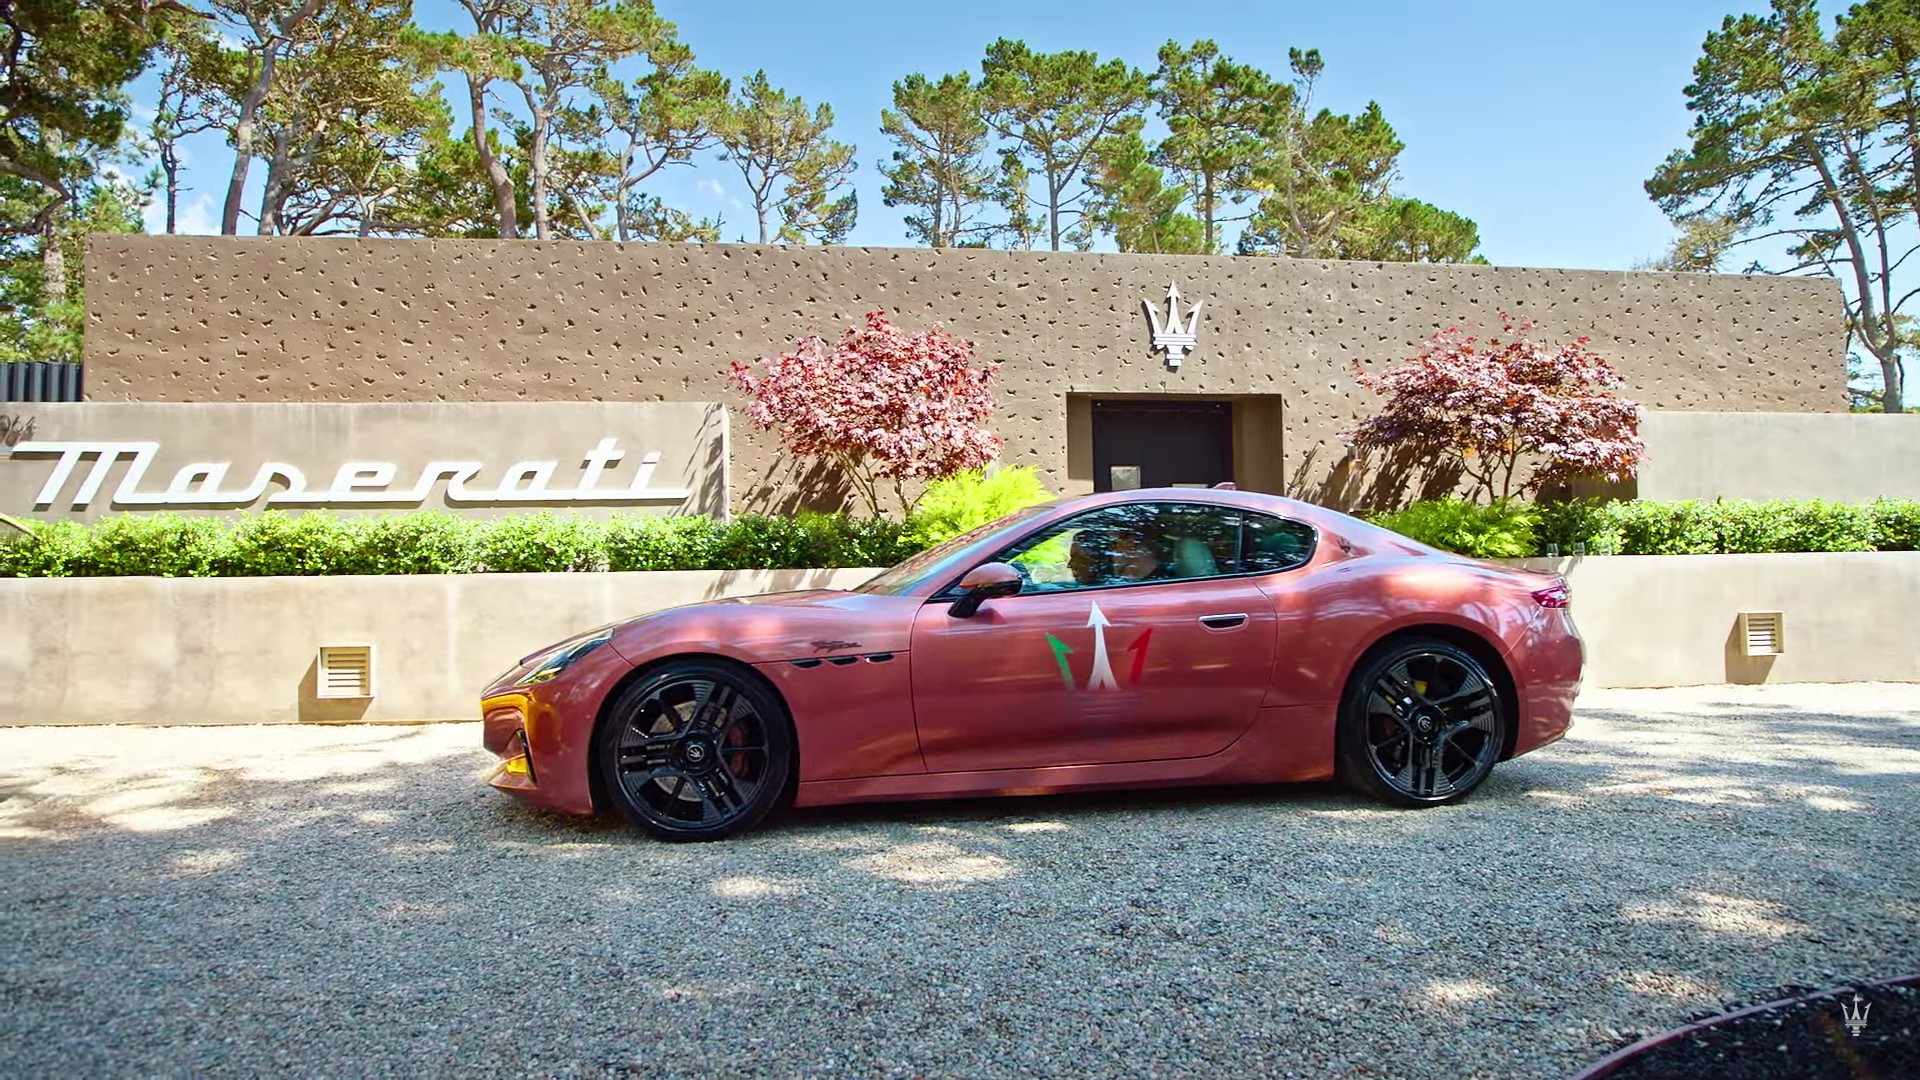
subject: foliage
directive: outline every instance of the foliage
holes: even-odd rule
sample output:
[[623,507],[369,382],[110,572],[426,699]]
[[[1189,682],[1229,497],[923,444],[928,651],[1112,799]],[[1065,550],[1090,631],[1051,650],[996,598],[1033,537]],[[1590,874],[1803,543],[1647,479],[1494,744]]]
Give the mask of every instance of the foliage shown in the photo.
[[603,565],[602,525],[596,522],[542,512],[529,515],[512,515],[483,522],[472,530],[472,549],[479,565],[489,572],[523,573],[540,572],[584,572],[600,569]]
[[1889,551],[1907,551],[1920,550],[1920,500],[1878,499],[1866,508],[1873,522],[1873,545],[1876,550]]
[[995,172],[985,157],[989,131],[983,112],[981,90],[966,73],[947,75],[936,81],[916,73],[892,84],[893,110],[882,110],[882,132],[897,144],[889,162],[878,165],[888,182],[881,193],[886,206],[914,209],[905,219],[910,237],[933,248],[982,242],[997,229],[979,217],[995,195]]
[[0,173],[39,187],[42,205],[35,214],[9,221],[30,221],[36,231],[45,226],[44,213],[74,198],[71,184],[93,178],[101,155],[119,144],[129,107],[121,88],[144,68],[149,54],[171,24],[190,17],[187,9],[171,0],[9,0],[0,16],[0,129]]
[[1455,497],[1414,503],[1400,511],[1370,516],[1368,521],[1431,546],[1477,558],[1517,558],[1532,555],[1538,547],[1539,512],[1530,505],[1505,499],[1487,506]]
[[[836,193],[849,187],[855,167],[855,147],[829,138],[834,112],[825,103],[810,111],[802,99],[770,85],[764,71],[756,71],[739,89],[731,107],[717,128],[723,159],[734,163],[743,177],[757,217],[760,242],[805,243],[810,239],[826,243],[842,243],[857,217],[857,195],[851,191],[836,198]],[[778,233],[770,231],[772,215],[779,213]]]
[[748,515],[723,524],[704,517],[620,517],[601,523],[543,513],[477,521],[435,511],[339,519],[322,511],[293,515],[272,511],[228,518],[122,514],[89,526],[66,521],[27,523],[28,532],[0,532],[0,577],[114,576],[277,576],[429,574],[482,572],[554,572],[890,566],[918,550],[896,521],[808,513],[792,519]]
[[1152,163],[1150,149],[1134,129],[1104,140],[1096,157],[1096,167],[1088,182],[1090,190],[1085,219],[1092,227],[1111,234],[1120,251],[1162,254],[1212,254],[1201,220],[1181,210],[1188,198],[1184,186],[1167,184],[1164,172]]
[[1292,116],[1294,89],[1255,67],[1234,62],[1209,39],[1184,48],[1170,40],[1159,49],[1159,67],[1153,78],[1153,97],[1170,133],[1153,152],[1154,163],[1172,170],[1194,196],[1194,216],[1202,227],[1202,251],[1211,254],[1219,249],[1224,208],[1247,200],[1257,189],[1259,172],[1281,143]]
[[1361,422],[1344,435],[1353,446],[1365,450],[1414,451],[1433,464],[1453,460],[1488,493],[1502,500],[1515,494],[1515,477],[1523,461],[1536,461],[1522,490],[1581,476],[1618,480],[1633,475],[1644,446],[1637,433],[1639,406],[1611,391],[1622,382],[1607,362],[1589,349],[1586,336],[1556,347],[1529,338],[1533,325],[1502,315],[1505,335],[1482,341],[1456,327],[1438,333],[1422,344],[1415,356],[1375,376],[1356,364],[1356,376],[1363,386],[1387,398],[1381,412]]
[[1541,545],[1556,544],[1563,555],[1582,543],[1587,550],[1626,554],[1676,554],[1894,550],[1920,550],[1920,501],[1884,499],[1861,506],[1815,500],[1631,502],[1572,501],[1542,506]]
[[[1092,240],[1086,228],[1074,229],[1087,193],[1083,183],[1099,146],[1141,108],[1147,93],[1147,77],[1119,59],[1103,62],[1090,51],[1035,52],[1023,42],[1002,38],[989,45],[982,63],[982,90],[988,123],[1009,142],[1009,159],[1017,159],[1025,173],[1008,168],[1008,176],[1032,176],[1042,184],[1038,204],[1051,250],[1061,250],[1063,241],[1084,247]],[[1007,185],[1009,213],[1025,218],[1026,187]]]
[[989,473],[981,469],[967,470],[931,483],[917,503],[907,523],[907,536],[916,547],[930,547],[1018,510],[1053,499],[1033,466],[1006,466]]
[[648,71],[628,84],[602,77],[592,88],[604,113],[618,159],[610,192],[615,214],[615,237],[620,240],[718,240],[719,221],[694,221],[685,212],[667,207],[655,196],[645,196],[637,186],[670,165],[690,165],[696,152],[714,145],[728,107],[729,81],[719,73],[694,67],[692,50],[676,39],[672,24],[659,23],[647,44]]
[[1648,194],[1684,229],[1716,218],[1732,224],[1732,247],[1762,242],[1787,247],[1788,264],[1771,268],[1756,259],[1752,271],[1823,274],[1837,278],[1845,294],[1852,340],[1880,363],[1885,411],[1903,410],[1904,351],[1913,345],[1901,330],[1902,307],[1920,292],[1895,281],[1920,246],[1913,227],[1920,204],[1920,9],[1909,0],[1863,0],[1838,17],[1832,35],[1825,34],[1813,0],[1772,0],[1768,14],[1732,16],[1706,38],[1685,97],[1694,118],[1689,146],[1670,155],[1645,184]]
[[[953,523],[982,524],[1026,503],[1025,481],[1008,480],[999,498],[989,476],[985,483],[961,481],[948,488],[969,495],[938,500],[910,522],[807,513],[791,519],[746,515],[724,524],[704,517],[621,516],[603,524],[541,513],[477,521],[434,511],[344,518],[322,512],[190,517],[167,514],[113,516],[90,526],[69,521],[26,522],[27,532],[0,531],[0,577],[153,576],[310,576],[317,575],[738,569],[892,565],[936,540]],[[1648,555],[1805,551],[1920,551],[1920,500],[1885,499],[1859,506],[1811,501],[1631,502],[1479,505],[1452,498],[1369,519],[1423,542],[1478,557],[1541,554],[1550,543],[1567,555],[1580,543],[1590,552]]]
[[875,517],[881,516],[878,482],[889,479],[902,506],[911,506],[905,494],[905,481],[939,479],[967,469],[983,468],[997,453],[1001,443],[982,427],[993,406],[994,367],[973,368],[973,345],[936,328],[907,334],[876,311],[868,314],[863,325],[849,327],[831,347],[817,335],[804,338],[793,351],[766,360],[766,373],[757,376],[748,364],[734,362],[729,377],[750,399],[747,418],[764,428],[779,428],[782,446],[794,456],[829,461],[843,470]]

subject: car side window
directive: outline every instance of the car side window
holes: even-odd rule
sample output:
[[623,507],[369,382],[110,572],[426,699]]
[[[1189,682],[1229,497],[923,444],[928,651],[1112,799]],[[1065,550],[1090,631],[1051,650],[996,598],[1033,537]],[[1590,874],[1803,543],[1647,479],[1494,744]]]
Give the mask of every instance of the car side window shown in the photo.
[[1008,562],[1023,574],[1025,592],[1046,592],[1222,576],[1238,572],[1242,512],[1230,507],[1172,503],[1137,503],[1102,508],[1066,520],[1016,543],[996,556],[996,561]]
[[1291,569],[1304,564],[1311,558],[1316,546],[1316,534],[1313,528],[1303,523],[1249,512],[1245,516],[1240,570],[1246,573],[1260,573]]

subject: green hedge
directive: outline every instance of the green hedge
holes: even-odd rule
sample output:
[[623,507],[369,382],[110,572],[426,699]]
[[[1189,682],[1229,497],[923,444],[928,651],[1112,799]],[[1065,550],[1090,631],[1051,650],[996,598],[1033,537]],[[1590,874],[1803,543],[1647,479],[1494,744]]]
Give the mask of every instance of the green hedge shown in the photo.
[[1434,546],[1485,559],[1543,553],[1554,544],[1563,556],[1582,544],[1587,552],[1642,555],[1920,550],[1920,501],[1884,499],[1870,504],[1842,504],[1817,500],[1626,502],[1575,501],[1531,506],[1515,503],[1486,506],[1450,499],[1415,504],[1400,512],[1373,516],[1369,520]]
[[[434,512],[341,518],[318,512],[293,515],[272,511],[231,518],[125,514],[88,526],[67,522],[29,523],[27,534],[0,527],[0,576],[279,576],[722,569],[768,569],[892,565],[920,549],[901,522],[809,513],[792,518],[745,515],[723,523],[700,517],[628,516],[601,523],[543,513],[477,521]],[[1422,503],[1370,520],[1432,545],[1488,559],[1544,553],[1550,543],[1567,555],[1579,543],[1590,553],[1675,554],[1817,551],[1920,550],[1920,500],[1885,500],[1863,505],[1794,501],[1508,503],[1486,506],[1453,499]]]
[[793,518],[745,515],[724,523],[701,517],[634,516],[599,522],[542,513],[476,521],[434,511],[343,519],[319,512],[293,515],[271,511],[231,518],[155,514],[114,516],[89,527],[70,522],[28,523],[28,533],[0,528],[0,577],[164,576],[175,577],[717,569],[770,569],[892,565],[916,551],[899,522],[810,513]]

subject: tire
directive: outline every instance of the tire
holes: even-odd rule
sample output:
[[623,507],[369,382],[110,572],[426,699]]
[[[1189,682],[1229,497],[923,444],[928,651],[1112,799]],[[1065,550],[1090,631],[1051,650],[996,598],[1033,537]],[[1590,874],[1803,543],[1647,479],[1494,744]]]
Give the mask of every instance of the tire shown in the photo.
[[724,662],[695,660],[669,663],[622,688],[613,702],[596,741],[595,763],[609,798],[630,822],[658,839],[680,842],[724,839],[754,827],[788,795],[795,772],[795,740],[789,716],[779,697],[751,674]]
[[1395,640],[1367,654],[1356,668],[1341,703],[1336,737],[1337,771],[1343,783],[1361,795],[1402,807],[1430,807],[1462,801],[1486,779],[1501,753],[1509,717],[1496,681],[1477,658],[1457,646],[1435,638],[1413,637]]

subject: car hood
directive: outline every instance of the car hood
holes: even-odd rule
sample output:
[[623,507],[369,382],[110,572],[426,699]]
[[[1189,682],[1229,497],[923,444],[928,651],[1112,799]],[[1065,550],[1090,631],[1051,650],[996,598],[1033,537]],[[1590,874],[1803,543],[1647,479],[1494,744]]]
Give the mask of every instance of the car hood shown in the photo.
[[810,590],[718,599],[657,612],[628,621],[616,629],[612,645],[635,665],[680,652],[711,652],[752,663],[907,651],[913,618],[923,601],[919,598],[869,594],[836,590]]

